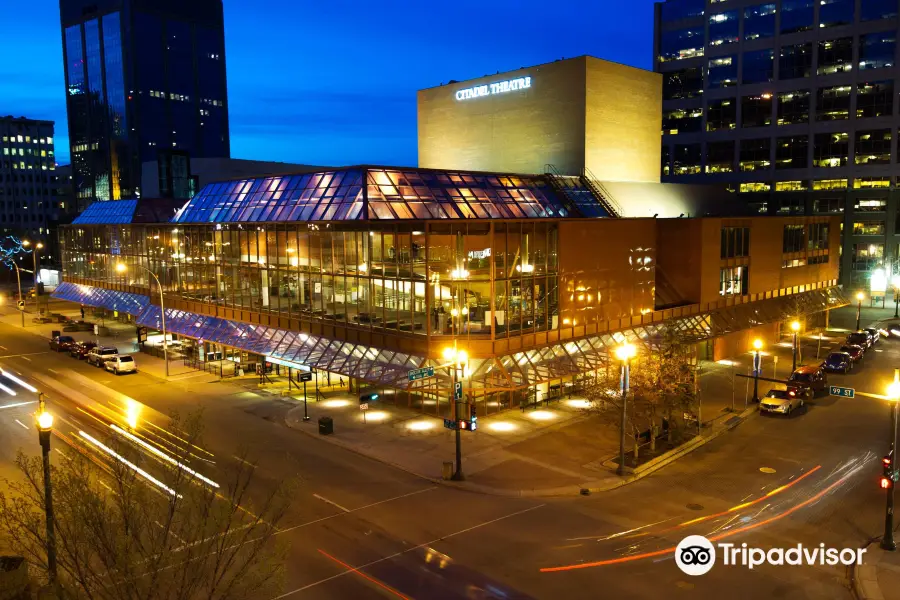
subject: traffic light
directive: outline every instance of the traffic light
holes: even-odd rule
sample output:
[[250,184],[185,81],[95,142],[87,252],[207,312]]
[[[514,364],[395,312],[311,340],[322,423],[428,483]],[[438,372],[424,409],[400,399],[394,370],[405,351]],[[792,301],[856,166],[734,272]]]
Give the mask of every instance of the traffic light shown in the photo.
[[881,489],[890,489],[893,485],[893,451],[888,455],[884,456],[882,460],[883,472],[881,480]]
[[892,483],[890,479],[885,477],[882,477],[880,481],[880,485],[882,489],[888,489],[891,487],[891,483]]

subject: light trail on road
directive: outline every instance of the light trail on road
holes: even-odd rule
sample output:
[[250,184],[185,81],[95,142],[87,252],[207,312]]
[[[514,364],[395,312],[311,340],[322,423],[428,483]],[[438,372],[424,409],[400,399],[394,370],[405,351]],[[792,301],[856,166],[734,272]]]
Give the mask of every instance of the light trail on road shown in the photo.
[[377,579],[369,575],[334,557],[321,549],[317,549],[321,554],[354,573],[375,584],[385,590],[404,600],[412,600],[409,597],[404,595],[398,591]]

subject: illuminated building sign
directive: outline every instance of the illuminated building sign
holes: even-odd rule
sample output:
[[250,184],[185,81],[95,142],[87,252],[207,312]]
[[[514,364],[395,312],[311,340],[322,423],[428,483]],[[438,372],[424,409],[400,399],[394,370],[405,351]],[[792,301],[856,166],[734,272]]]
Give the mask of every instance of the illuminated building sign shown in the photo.
[[532,79],[530,76],[487,84],[472,87],[459,90],[455,94],[456,100],[465,100],[523,90],[530,88]]

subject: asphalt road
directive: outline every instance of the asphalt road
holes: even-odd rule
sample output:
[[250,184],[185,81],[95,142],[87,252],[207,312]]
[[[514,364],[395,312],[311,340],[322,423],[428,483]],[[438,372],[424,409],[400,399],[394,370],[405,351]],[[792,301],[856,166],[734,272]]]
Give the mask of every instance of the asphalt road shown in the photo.
[[[880,400],[858,396],[854,399],[818,398],[792,418],[755,417],[657,474],[615,491],[588,497],[544,499],[490,497],[434,484],[286,428],[280,420],[292,404],[216,384],[192,383],[190,379],[166,382],[144,373],[119,378],[47,350],[45,341],[19,329],[0,325],[0,366],[45,389],[48,377],[64,388],[49,390],[53,410],[69,416],[73,399],[80,394],[104,402],[113,389],[147,406],[147,418],[203,407],[207,430],[203,445],[221,461],[234,460],[243,448],[256,463],[257,493],[261,495],[289,477],[302,481],[280,533],[290,545],[284,598],[660,598],[717,598],[727,593],[732,598],[850,598],[845,566],[734,567],[719,565],[703,577],[689,577],[677,569],[670,550],[688,533],[726,536],[722,541],[761,547],[819,546],[858,547],[881,532],[885,495],[878,487],[881,456],[887,452],[888,406]],[[9,474],[16,450],[39,451],[31,417],[34,405],[11,406],[29,395],[0,393],[0,474]],[[829,377],[863,391],[882,392],[900,361],[900,342],[884,341],[850,375]]]

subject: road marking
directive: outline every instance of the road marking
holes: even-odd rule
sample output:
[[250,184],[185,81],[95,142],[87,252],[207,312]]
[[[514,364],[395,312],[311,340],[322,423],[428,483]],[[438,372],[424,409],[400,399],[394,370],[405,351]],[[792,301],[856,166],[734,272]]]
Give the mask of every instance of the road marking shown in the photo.
[[50,372],[58,375],[59,374],[58,371],[54,370],[55,369],[48,368],[47,370]]
[[[171,535],[177,540],[183,544],[186,544],[185,540],[176,534],[170,529],[169,528],[168,533]],[[165,530],[165,528],[162,524],[157,521],[154,521],[155,524],[162,529]]]
[[7,350],[7,347],[0,345],[0,349]]
[[21,402],[5,405],[0,405],[0,409],[2,409],[18,407],[33,404],[38,402],[36,401],[24,401],[26,402]]
[[546,504],[540,504],[496,518],[444,536],[373,561],[354,567],[332,576],[320,580],[273,598],[272,600],[279,600],[293,595],[297,593],[327,582],[345,575],[397,557],[424,547],[428,547],[436,543],[486,526],[491,524],[536,510],[546,506]]
[[69,457],[58,448],[54,448],[54,450],[67,460],[71,461],[71,458]]
[[[233,458],[248,466],[252,468],[257,468],[257,465],[250,462],[236,455],[232,455]],[[212,462],[214,461],[210,461],[208,462]]]
[[409,597],[404,595],[395,589],[375,578],[366,574],[342,561],[332,556],[321,549],[318,549],[318,552],[335,562],[366,579],[367,580],[388,591],[398,597],[404,600],[411,600]]
[[351,512],[346,508],[337,503],[322,496],[314,493],[312,496],[326,503],[336,507],[341,510],[345,512]]
[[46,351],[44,352],[39,352],[23,354],[10,355],[6,355],[0,356],[0,359],[13,358],[41,355],[47,354],[50,352]]
[[24,355],[23,355],[19,357],[29,362],[31,362],[31,359]]
[[17,419],[14,421],[27,430],[30,429],[29,427]]

